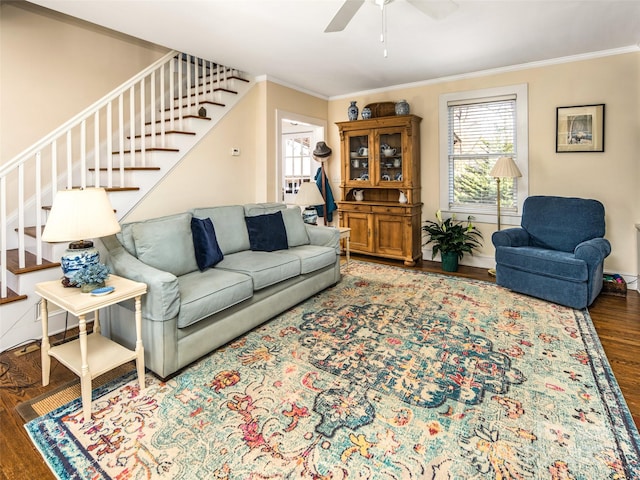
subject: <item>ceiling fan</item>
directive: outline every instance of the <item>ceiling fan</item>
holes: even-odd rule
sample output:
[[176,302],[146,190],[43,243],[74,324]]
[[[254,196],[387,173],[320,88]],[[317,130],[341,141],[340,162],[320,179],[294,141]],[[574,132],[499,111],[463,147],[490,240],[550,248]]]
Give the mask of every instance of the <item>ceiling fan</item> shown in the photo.
[[[410,4],[429,17],[436,19],[442,19],[457,9],[458,5],[452,0],[405,0]],[[324,31],[326,33],[337,32],[344,30],[356,13],[365,2],[365,0],[345,0],[343,4]],[[395,0],[371,0],[384,11],[384,7]]]

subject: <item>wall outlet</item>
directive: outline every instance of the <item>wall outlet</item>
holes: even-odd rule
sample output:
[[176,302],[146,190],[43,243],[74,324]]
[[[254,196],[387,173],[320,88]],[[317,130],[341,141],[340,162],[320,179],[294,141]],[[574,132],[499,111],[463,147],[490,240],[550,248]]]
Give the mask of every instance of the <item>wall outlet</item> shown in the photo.
[[240,154],[240,149],[236,147],[233,147],[231,150],[231,155],[234,156],[239,156]]

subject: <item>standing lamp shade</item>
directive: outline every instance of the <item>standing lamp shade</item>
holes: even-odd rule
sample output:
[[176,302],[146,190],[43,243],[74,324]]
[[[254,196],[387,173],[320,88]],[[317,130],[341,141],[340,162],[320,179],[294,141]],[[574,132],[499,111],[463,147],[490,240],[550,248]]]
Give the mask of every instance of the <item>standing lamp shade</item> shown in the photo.
[[324,205],[324,199],[316,184],[312,182],[303,182],[300,186],[295,198],[294,204],[305,207],[303,214],[303,219],[305,223],[316,225],[318,216],[315,205]]
[[71,242],[67,250],[61,259],[63,274],[64,272],[63,284],[72,284],[72,277],[80,268],[99,262],[99,253],[88,239],[101,237],[120,232],[120,227],[106,192],[103,188],[88,188],[59,191],[54,198],[53,205],[42,235],[42,240],[48,242]]
[[496,163],[489,174],[492,177],[496,178],[497,186],[497,222],[498,230],[501,230],[501,212],[500,208],[501,196],[500,184],[501,178],[512,178],[521,177],[522,175],[516,164],[511,157],[499,157]]

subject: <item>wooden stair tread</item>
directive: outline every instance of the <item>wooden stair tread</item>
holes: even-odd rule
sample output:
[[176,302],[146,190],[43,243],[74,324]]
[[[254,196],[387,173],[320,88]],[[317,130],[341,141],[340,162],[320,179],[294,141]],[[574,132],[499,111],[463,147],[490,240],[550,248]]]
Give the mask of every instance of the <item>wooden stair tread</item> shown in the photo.
[[27,295],[18,294],[10,289],[8,287],[7,290],[7,296],[5,297],[0,297],[0,305],[6,304],[17,301],[24,300],[28,298]]
[[[159,167],[124,167],[123,170],[128,171],[158,171],[162,169]],[[116,172],[120,170],[120,168],[116,166],[112,167],[112,171]],[[102,171],[108,171],[108,167],[100,167],[99,170]],[[91,171],[95,171],[95,168],[90,168],[87,170]],[[120,152],[113,152],[115,154]]]
[[[179,149],[175,148],[152,147],[149,148],[145,148],[146,153],[147,152],[159,151],[166,152],[179,152]],[[127,154],[131,153],[131,152],[130,148],[129,150],[123,150],[122,153]],[[134,152],[138,153],[142,152],[142,149],[135,149]],[[118,154],[121,152],[113,152],[113,154]]]
[[[167,130],[166,129],[165,134],[177,134],[195,136],[197,132],[185,131],[171,130]],[[146,132],[145,137],[151,137],[154,135],[151,133],[147,133]],[[157,137],[162,135],[162,133],[160,132],[156,132],[155,135]],[[140,135],[135,135],[134,138],[139,139],[143,136]],[[131,139],[131,136],[129,136],[125,137],[129,140]]]
[[[15,274],[21,274],[36,271],[47,269],[60,267],[60,262],[52,262],[43,258],[41,265],[37,265],[36,262],[37,256],[25,250],[25,267],[20,269],[18,259],[19,249],[12,249],[7,251],[7,270]],[[26,235],[28,230],[33,231],[33,236],[35,236],[35,227],[28,227],[24,229]]]
[[[211,120],[211,118],[209,117],[201,117],[203,116],[188,114],[190,115],[183,115],[183,119],[188,118],[192,118],[204,120]],[[171,121],[171,119],[167,118],[168,119],[160,120],[156,120],[155,123],[160,124],[163,120],[165,123]],[[174,121],[179,121],[179,116],[174,116]],[[151,125],[152,121],[151,123],[150,121],[145,123],[146,126]]]
[[[137,191],[141,189],[138,187],[103,187],[105,186],[99,188],[103,188],[106,192],[114,192],[133,191]],[[81,188],[79,187],[71,187],[74,188]]]

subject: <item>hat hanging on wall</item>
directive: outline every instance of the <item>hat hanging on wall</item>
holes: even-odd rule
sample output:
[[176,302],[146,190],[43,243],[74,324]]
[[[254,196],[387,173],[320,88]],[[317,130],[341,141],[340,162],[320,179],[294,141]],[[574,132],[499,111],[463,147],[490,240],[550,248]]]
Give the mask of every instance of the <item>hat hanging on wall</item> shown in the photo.
[[332,151],[324,141],[318,141],[312,155],[320,161],[325,161],[332,153]]

